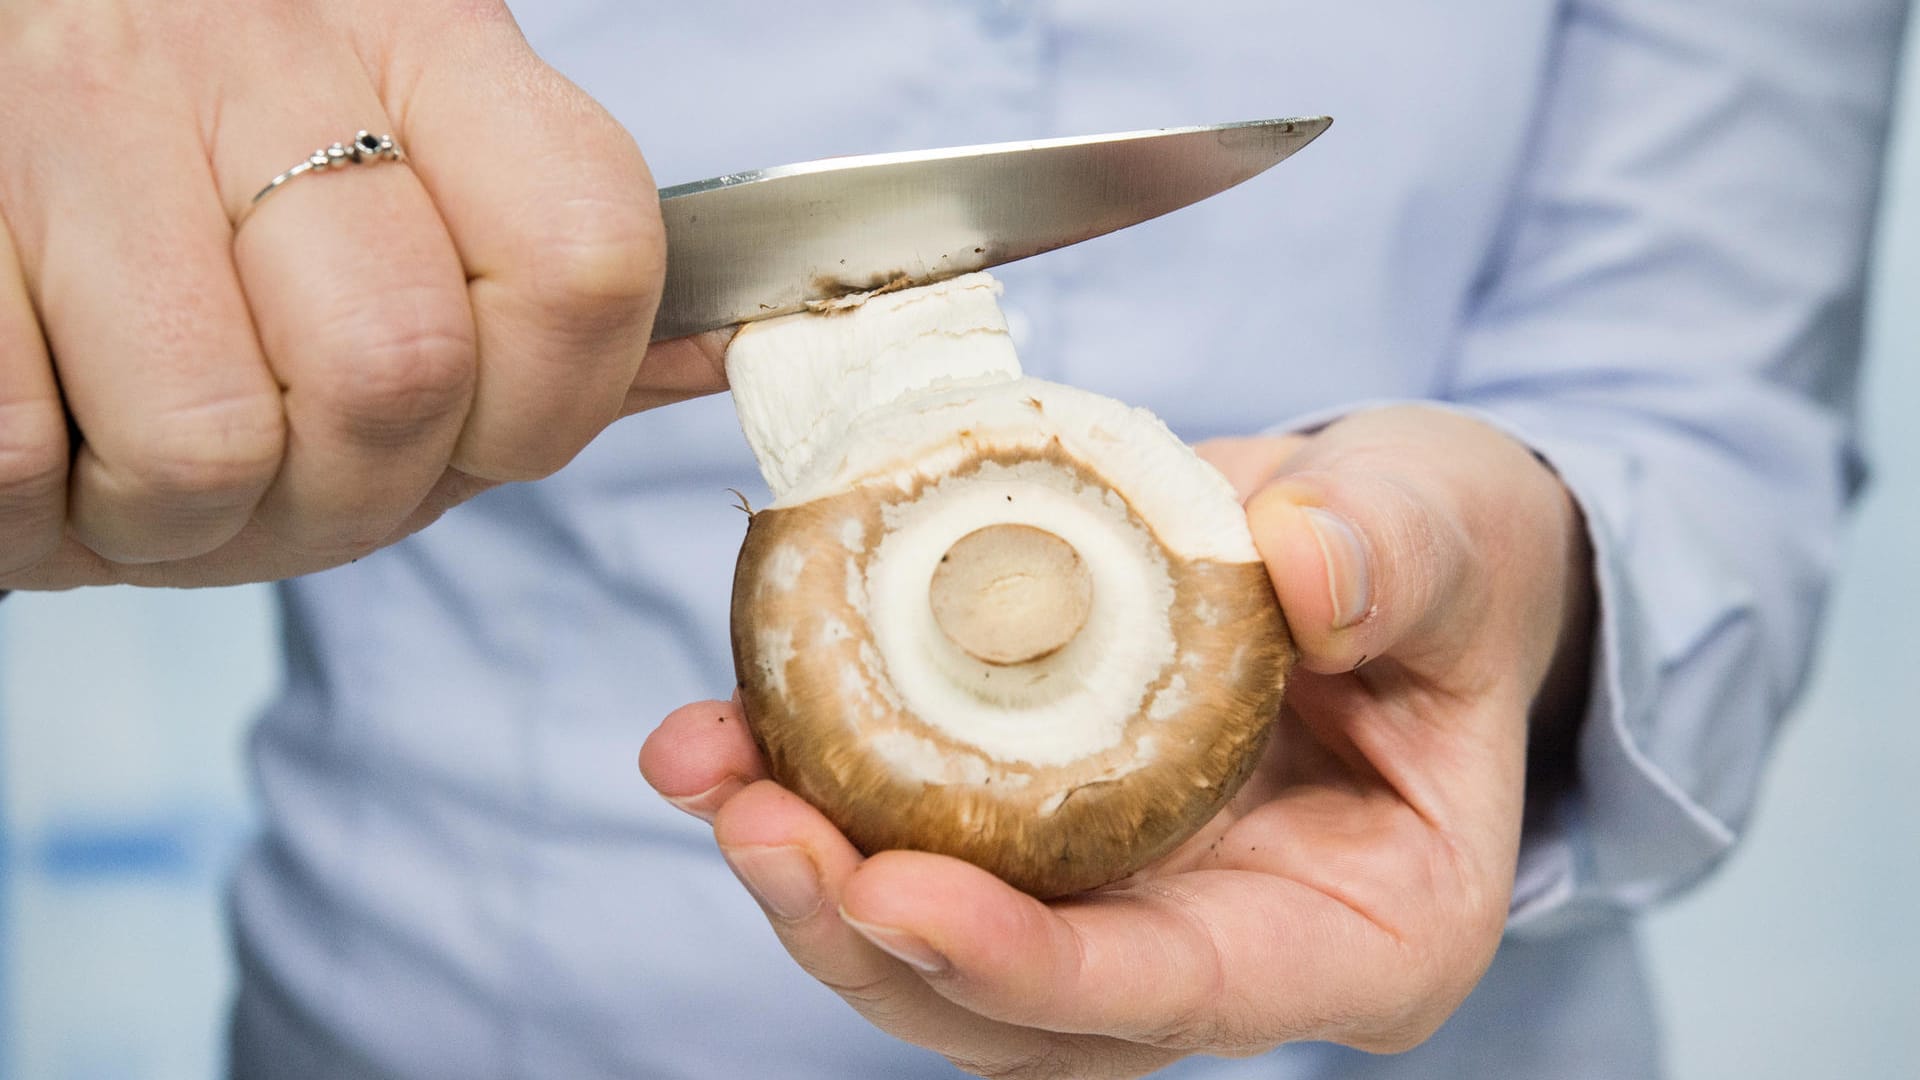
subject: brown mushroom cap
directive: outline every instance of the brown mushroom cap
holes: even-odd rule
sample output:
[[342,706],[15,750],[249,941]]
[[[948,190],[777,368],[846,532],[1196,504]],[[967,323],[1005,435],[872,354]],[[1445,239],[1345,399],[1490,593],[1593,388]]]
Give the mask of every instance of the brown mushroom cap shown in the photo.
[[728,369],[742,421],[776,501],[752,517],[735,576],[732,639],[747,720],[775,778],[817,807],[865,852],[904,847],[961,857],[1042,898],[1086,890],[1125,876],[1168,851],[1218,813],[1254,767],[1278,711],[1292,650],[1276,599],[1231,486],[1149,414],[1089,393],[1019,376],[991,279],[975,275],[869,300],[830,316],[795,316],[745,327],[730,346]]
[[[1215,815],[1249,775],[1277,715],[1292,649],[1264,567],[1261,563],[1168,557],[1174,649],[1170,661],[1143,681],[1146,691],[1113,746],[1061,766],[999,760],[904,706],[868,620],[849,618],[847,609],[819,598],[857,596],[865,589],[889,508],[912,502],[931,485],[876,485],[754,515],[739,560],[733,603],[733,645],[744,704],[773,777],[817,807],[864,852],[904,848],[949,854],[984,867],[1020,889],[1045,899],[1116,881],[1169,850]],[[983,453],[950,474],[963,477],[987,467],[1041,461],[1097,487],[1101,481],[1056,449],[1045,455]],[[938,762],[935,779],[914,763]]]

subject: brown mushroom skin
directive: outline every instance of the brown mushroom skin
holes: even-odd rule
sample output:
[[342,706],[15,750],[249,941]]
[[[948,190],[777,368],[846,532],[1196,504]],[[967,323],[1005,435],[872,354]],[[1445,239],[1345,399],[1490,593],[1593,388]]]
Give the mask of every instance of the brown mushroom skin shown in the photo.
[[[995,760],[922,722],[890,695],[883,663],[866,623],[819,599],[862,590],[867,558],[877,545],[884,503],[911,499],[917,493],[890,482],[752,515],[737,565],[731,611],[736,670],[748,721],[773,778],[815,806],[864,853],[907,848],[959,857],[1044,900],[1117,881],[1168,852],[1219,812],[1255,767],[1276,719],[1294,652],[1264,564],[1168,559],[1174,594],[1175,659],[1158,676],[1117,746],[1052,769]],[[870,750],[875,733],[897,728],[926,740],[963,765],[954,782],[932,782],[907,775]],[[1091,483],[1100,483],[1068,456],[1054,449],[1046,455]],[[1135,767],[1143,738],[1154,748],[1150,763]],[[1009,457],[983,453],[964,469]]]

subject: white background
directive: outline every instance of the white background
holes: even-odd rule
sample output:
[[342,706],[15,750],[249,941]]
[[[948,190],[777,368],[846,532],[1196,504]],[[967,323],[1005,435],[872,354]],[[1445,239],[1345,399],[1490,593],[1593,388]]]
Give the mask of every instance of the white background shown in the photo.
[[[228,978],[219,883],[248,822],[240,762],[246,718],[272,687],[275,642],[270,605],[263,589],[187,593],[105,590],[62,596],[17,596],[0,607],[0,1080],[201,1080],[215,1075]],[[1721,873],[1649,922],[1647,942],[1666,1012],[1674,1080],[1920,1077],[1920,685],[1920,274],[1920,72],[1909,72],[1883,230],[1865,403],[1876,480],[1858,516],[1814,684],[1774,760],[1755,828]]]

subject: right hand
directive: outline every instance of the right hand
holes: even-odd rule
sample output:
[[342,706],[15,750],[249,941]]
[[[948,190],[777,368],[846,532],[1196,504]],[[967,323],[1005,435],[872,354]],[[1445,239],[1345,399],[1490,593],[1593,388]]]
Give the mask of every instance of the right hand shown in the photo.
[[819,811],[771,780],[738,699],[678,709],[646,741],[639,763],[647,781],[679,808],[714,823],[715,841],[795,961],[879,1027],[988,1077],[1136,1077],[1193,1053],[1245,1056],[1298,1040],[1331,1041],[1373,1052],[1402,1052],[1433,1034],[1478,983],[1502,939],[1521,842],[1528,743],[1546,725],[1576,724],[1584,709],[1595,600],[1588,539],[1576,501],[1546,463],[1504,433],[1455,411],[1407,405],[1358,411],[1307,436],[1216,440],[1197,449],[1235,485],[1300,655],[1270,742],[1252,776],[1220,814],[1173,851],[1120,883],[1044,904],[957,858],[907,850],[864,855]]
[[[225,0],[156,4],[15,0],[0,7],[0,282],[0,591],[107,583],[195,585],[276,579],[341,564],[411,533],[486,486],[554,472],[615,418],[722,386],[717,337],[647,348],[665,260],[655,187],[634,141],[606,112],[536,57],[499,0]],[[298,176],[233,226],[263,184],[313,151],[362,129],[392,135],[411,160]]]

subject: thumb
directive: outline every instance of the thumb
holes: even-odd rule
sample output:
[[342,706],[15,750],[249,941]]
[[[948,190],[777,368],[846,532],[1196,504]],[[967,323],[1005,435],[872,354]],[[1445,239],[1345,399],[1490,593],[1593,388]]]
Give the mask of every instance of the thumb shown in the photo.
[[623,416],[727,389],[724,355],[736,329],[725,329],[657,342],[650,346],[637,376],[627,393],[622,412]]
[[1450,426],[1470,422],[1431,410],[1407,409],[1390,418],[1363,413],[1316,434],[1246,506],[1250,526],[1307,669],[1323,673],[1344,672],[1382,655],[1443,665],[1470,645],[1488,602],[1481,587],[1485,556],[1471,527],[1478,490],[1498,483],[1497,469],[1508,464],[1503,446]]
[[1280,480],[1255,495],[1248,505],[1249,522],[1307,669],[1323,673],[1345,672],[1379,656],[1442,643],[1423,640],[1421,632],[1434,624],[1459,590],[1465,544],[1442,507],[1386,476],[1302,473]]

